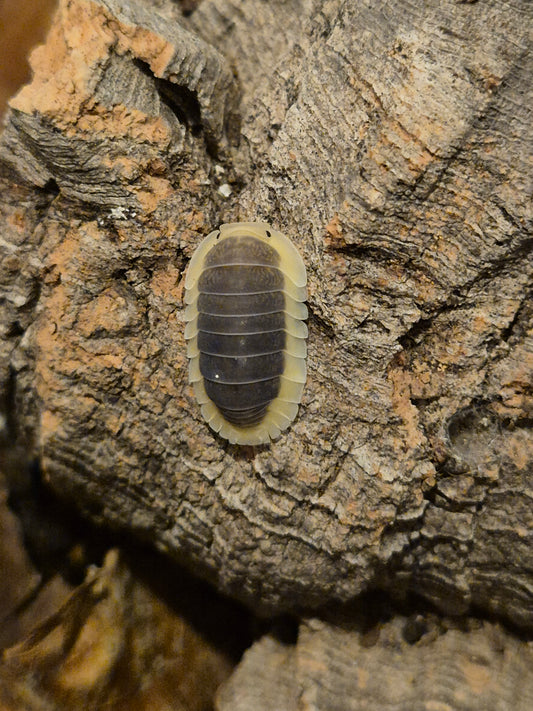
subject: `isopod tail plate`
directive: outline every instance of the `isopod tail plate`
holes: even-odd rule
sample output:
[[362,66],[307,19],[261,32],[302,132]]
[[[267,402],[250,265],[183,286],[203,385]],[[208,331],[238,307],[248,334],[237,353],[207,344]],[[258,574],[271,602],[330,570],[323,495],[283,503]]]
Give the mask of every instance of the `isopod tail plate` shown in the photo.
[[288,238],[265,223],[234,223],[222,226],[208,235],[199,245],[190,262],[185,281],[185,334],[189,364],[189,379],[201,408],[202,416],[213,430],[232,443],[254,445],[267,443],[290,425],[296,416],[306,380],[306,270],[300,254]]

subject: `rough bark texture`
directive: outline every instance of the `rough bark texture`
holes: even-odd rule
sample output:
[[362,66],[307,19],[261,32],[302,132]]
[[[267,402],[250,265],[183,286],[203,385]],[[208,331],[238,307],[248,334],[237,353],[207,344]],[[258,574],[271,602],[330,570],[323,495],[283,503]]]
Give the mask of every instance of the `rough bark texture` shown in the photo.
[[[48,42],[33,54],[34,81],[12,100],[0,146],[2,330],[0,376],[6,409],[6,433],[39,457],[46,480],[90,517],[138,534],[256,609],[279,612],[347,600],[376,585],[401,596],[413,590],[455,615],[474,605],[533,629],[532,467],[533,341],[530,187],[528,181],[532,65],[526,38],[532,7],[524,2],[296,2],[206,0],[185,20],[171,1],[62,0]],[[271,446],[247,451],[221,442],[204,424],[187,381],[182,312],[183,272],[199,240],[220,221],[265,219],[293,238],[309,268],[309,377],[299,417],[288,433]]]
[[502,711],[529,711],[533,704],[533,649],[508,635],[499,626],[478,623],[462,629],[420,617],[413,619],[397,618],[365,634],[355,630],[313,619],[302,624],[297,644],[289,647],[272,636],[263,638],[246,653],[238,670],[218,693],[217,711],[298,711],[310,709],[333,711],[362,711],[367,709],[425,711],[461,711],[465,710]]
[[30,80],[31,76],[28,61],[28,52],[38,44],[43,42],[50,25],[52,14],[56,7],[56,0],[42,0],[37,3],[32,0],[3,0],[0,6],[0,117],[4,113],[8,100],[22,85]]

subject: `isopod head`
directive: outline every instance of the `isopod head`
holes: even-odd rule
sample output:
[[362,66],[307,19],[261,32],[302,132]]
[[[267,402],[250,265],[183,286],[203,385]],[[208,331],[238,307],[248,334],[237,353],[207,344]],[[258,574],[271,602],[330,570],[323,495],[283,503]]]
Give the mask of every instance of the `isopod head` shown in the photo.
[[267,443],[290,425],[296,416],[306,378],[306,270],[300,254],[288,238],[265,223],[232,223],[211,232],[199,245],[190,262],[185,281],[185,334],[189,364],[189,379],[205,420],[214,431],[232,443],[254,445]]

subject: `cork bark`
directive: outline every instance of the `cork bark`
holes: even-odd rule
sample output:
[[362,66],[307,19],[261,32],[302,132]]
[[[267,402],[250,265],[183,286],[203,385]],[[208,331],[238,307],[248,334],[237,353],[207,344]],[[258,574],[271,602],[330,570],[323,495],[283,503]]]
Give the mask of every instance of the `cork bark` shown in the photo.
[[[473,607],[531,631],[533,627],[532,469],[533,357],[530,151],[531,61],[526,35],[532,8],[525,2],[357,2],[204,0],[186,17],[171,0],[61,0],[48,40],[32,54],[33,80],[12,99],[0,140],[1,289],[0,385],[5,415],[4,440],[22,445],[39,461],[46,481],[85,515],[146,540],[257,611],[276,613],[336,605],[377,587],[400,599],[414,592],[449,614],[460,615]],[[309,278],[309,376],[299,416],[290,430],[269,447],[238,448],[218,439],[204,423],[187,380],[183,316],[183,273],[199,240],[221,222],[265,220],[288,235],[302,252]]]
[[509,635],[497,625],[471,621],[461,628],[448,619],[439,621],[419,615],[412,618],[396,617],[366,632],[352,624],[333,624],[312,618],[302,624],[296,645],[286,645],[272,634],[258,641],[246,653],[237,671],[221,688],[217,696],[216,711],[298,711],[302,709],[319,709],[325,711],[362,711],[370,708],[385,711],[396,709],[423,711],[430,709],[461,711],[479,709],[486,711],[528,711],[533,703],[532,648]]

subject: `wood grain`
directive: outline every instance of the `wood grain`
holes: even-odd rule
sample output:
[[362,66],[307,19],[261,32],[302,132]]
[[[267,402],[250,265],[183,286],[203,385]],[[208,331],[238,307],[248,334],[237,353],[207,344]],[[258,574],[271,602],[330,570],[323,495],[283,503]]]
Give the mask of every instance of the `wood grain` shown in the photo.
[[[326,711],[360,711],[371,708],[387,711],[391,709],[412,709],[418,711],[458,711],[480,709],[485,711],[528,710],[533,702],[532,655],[531,645],[518,641],[496,625],[471,621],[461,628],[448,621],[437,621],[420,615],[415,618],[398,617],[366,632],[344,625],[333,625],[313,618],[302,623],[296,645],[287,645],[272,636],[267,636],[255,643],[245,655],[238,669],[219,691],[217,711],[248,711],[259,708],[265,711],[296,711],[302,709],[320,709]],[[416,637],[409,637],[415,629]]]
[[[464,614],[472,605],[530,630],[533,626],[532,489],[532,421],[531,198],[528,148],[531,144],[531,61],[526,32],[532,6],[521,2],[302,2],[202,2],[187,19],[171,1],[62,0],[46,44],[32,55],[34,78],[11,102],[0,144],[2,330],[0,376],[9,438],[39,458],[47,481],[87,516],[146,539],[256,610],[275,612],[322,606],[379,586],[399,598],[414,591],[451,614]],[[309,378],[300,413],[290,432],[271,447],[250,450],[226,445],[204,425],[187,379],[182,300],[184,270],[199,240],[219,224],[234,220],[266,220],[291,237],[305,258],[309,276]]]

